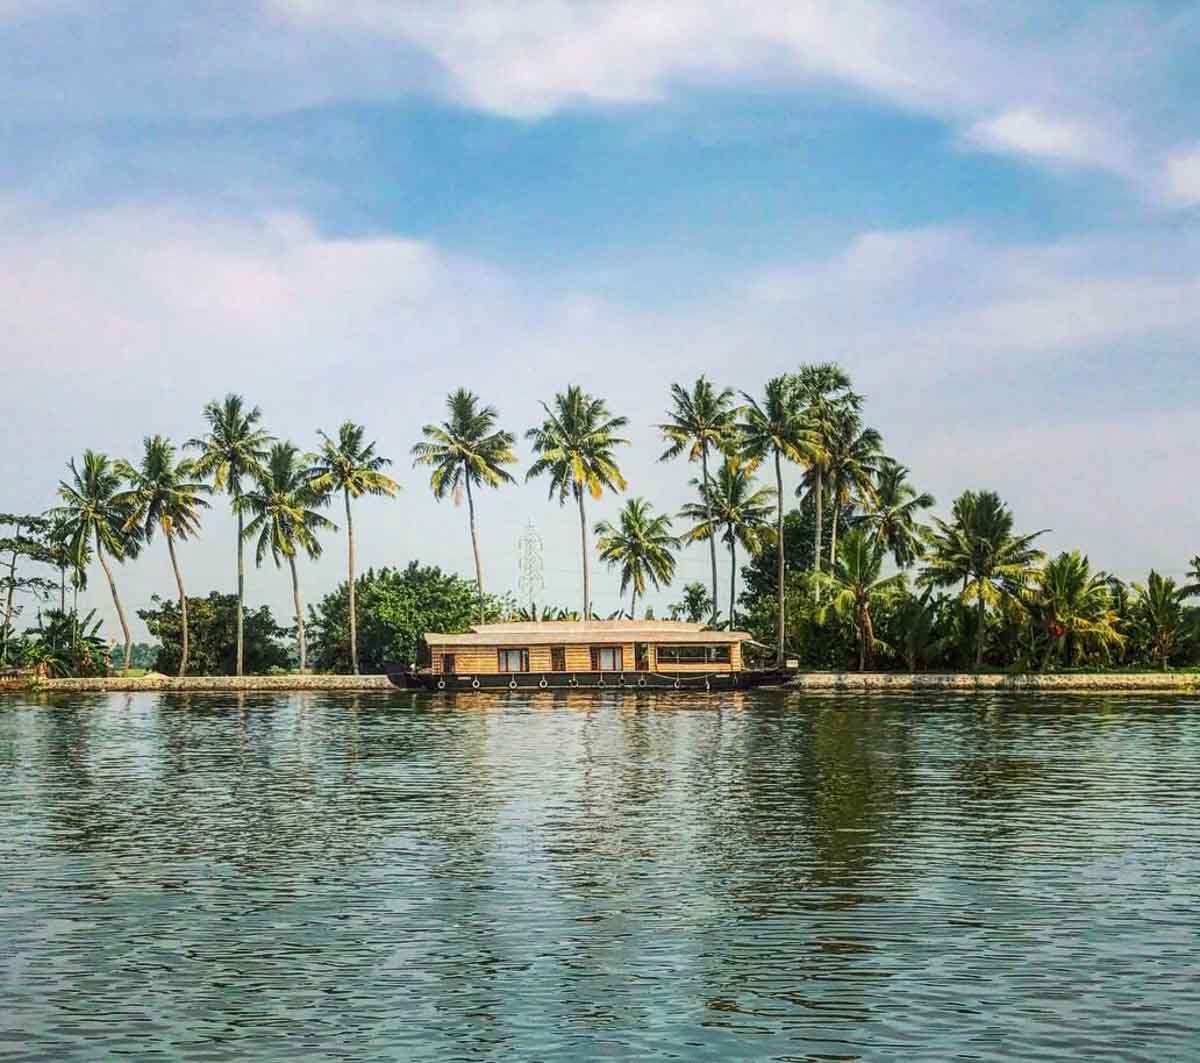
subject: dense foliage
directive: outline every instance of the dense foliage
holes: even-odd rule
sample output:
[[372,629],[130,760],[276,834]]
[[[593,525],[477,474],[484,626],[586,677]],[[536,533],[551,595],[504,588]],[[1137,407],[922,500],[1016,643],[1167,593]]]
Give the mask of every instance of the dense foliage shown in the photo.
[[[403,569],[384,568],[365,572],[356,580],[359,670],[365,673],[382,673],[386,664],[410,665],[427,662],[428,652],[422,637],[425,632],[463,632],[479,621],[478,587],[470,580],[413,562]],[[350,668],[349,591],[346,581],[309,610],[310,652],[313,664],[319,671],[346,671]],[[484,594],[484,619],[496,621],[512,613],[512,604],[507,599]]]
[[47,519],[36,515],[0,514],[0,529],[7,528],[7,533],[0,536],[0,651],[0,664],[8,663],[12,655],[10,648],[16,620],[20,615],[29,597],[37,598],[54,590],[55,584],[45,576],[29,572],[29,565],[53,563],[50,536],[53,524]]
[[[400,489],[363,426],[347,420],[334,436],[321,432],[315,454],[273,436],[261,425],[262,412],[234,393],[203,407],[207,433],[185,444],[197,457],[182,459],[169,439],[149,437],[138,464],[90,451],[68,464],[57,507],[41,515],[0,515],[0,649],[0,661],[56,674],[91,673],[138,662],[114,567],[133,560],[158,531],[165,542],[178,597],[139,612],[162,643],[154,664],[159,671],[237,672],[287,667],[291,652],[277,641],[293,634],[302,671],[311,624],[313,662],[319,670],[380,672],[386,664],[423,664],[425,631],[461,631],[482,620],[648,615],[643,595],[676,582],[676,552],[687,543],[704,545],[709,579],[685,584],[669,609],[671,617],[749,631],[759,645],[809,668],[1006,669],[1181,667],[1200,660],[1200,555],[1182,581],[1152,570],[1144,582],[1127,583],[1096,567],[1077,549],[1046,557],[1040,531],[1027,529],[993,490],[964,490],[942,512],[865,419],[866,402],[842,367],[825,362],[778,374],[754,393],[700,379],[670,386],[664,420],[655,425],[665,445],[660,460],[687,459],[692,493],[677,513],[657,513],[650,499],[629,498],[615,522],[588,523],[587,500],[628,487],[618,461],[628,419],[610,411],[605,399],[572,384],[543,405],[544,421],[524,433],[531,453],[525,479],[545,477],[551,499],[577,509],[583,596],[578,611],[544,604],[517,611],[510,600],[486,594],[474,492],[513,483],[517,435],[502,426],[499,410],[464,388],[448,395],[444,422],[425,425],[411,453],[415,464],[429,470],[434,496],[466,502],[475,581],[415,563],[356,575],[352,501],[368,496],[393,497]],[[228,494],[238,526],[237,595],[185,596],[181,546],[202,531],[201,518],[212,493]],[[243,545],[289,570],[295,626],[280,628],[267,610],[245,611]],[[67,609],[68,587],[77,595],[94,560],[103,572],[122,630],[124,648],[112,655],[96,621]],[[300,574],[334,536],[344,534],[349,579],[315,607],[303,608]],[[596,612],[590,591],[593,553],[617,573],[626,602]],[[40,622],[19,634],[15,620],[33,606]],[[337,499],[345,511],[344,529],[323,513]]]
[[[131,661],[130,665],[131,669],[155,670],[160,658],[162,647],[156,643],[135,641],[131,648]],[[123,654],[123,648],[119,645],[113,648],[111,656],[111,669],[118,672],[124,669]]]
[[[187,597],[190,639],[190,675],[232,675],[236,669],[237,629],[237,595],[214,592],[205,597]],[[276,622],[269,607],[264,605],[256,610],[247,608],[243,613],[244,671],[248,674],[264,674],[274,669],[287,669],[290,664],[290,653],[281,641],[290,632]],[[182,621],[179,603],[154,596],[152,607],[137,611],[148,630],[161,644],[153,665],[154,670],[168,675],[177,673],[182,649]]]

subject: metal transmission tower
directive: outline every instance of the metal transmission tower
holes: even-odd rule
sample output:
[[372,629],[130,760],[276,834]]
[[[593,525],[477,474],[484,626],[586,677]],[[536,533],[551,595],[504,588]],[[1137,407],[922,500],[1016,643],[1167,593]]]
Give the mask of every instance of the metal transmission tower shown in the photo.
[[544,590],[543,561],[543,543],[531,519],[518,541],[519,597],[522,604],[528,603],[531,613],[536,615],[537,600],[542,594]]

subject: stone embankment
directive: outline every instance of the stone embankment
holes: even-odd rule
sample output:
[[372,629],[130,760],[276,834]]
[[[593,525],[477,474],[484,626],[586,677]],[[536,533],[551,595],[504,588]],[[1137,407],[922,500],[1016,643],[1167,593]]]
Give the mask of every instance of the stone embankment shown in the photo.
[[810,691],[953,691],[957,692],[1110,691],[1191,691],[1200,689],[1200,674],[1187,672],[1059,674],[883,673],[840,672],[836,673],[802,673],[784,684],[789,688]]
[[[813,672],[800,674],[785,684],[785,688],[815,692],[975,692],[1200,691],[1200,674],[1189,672],[1059,674],[879,673],[841,672],[837,673]],[[76,678],[43,680],[0,689],[35,689],[47,693],[70,692],[157,692],[372,691],[394,689],[384,675],[280,675],[237,677],[222,676],[181,678],[152,674],[140,677]]]
[[141,677],[72,678],[43,680],[37,683],[36,689],[43,692],[134,692],[139,691],[220,692],[297,691],[309,690],[328,691],[367,691],[393,688],[385,675],[274,675],[237,677],[229,676],[207,676],[171,677],[159,674],[149,674]]

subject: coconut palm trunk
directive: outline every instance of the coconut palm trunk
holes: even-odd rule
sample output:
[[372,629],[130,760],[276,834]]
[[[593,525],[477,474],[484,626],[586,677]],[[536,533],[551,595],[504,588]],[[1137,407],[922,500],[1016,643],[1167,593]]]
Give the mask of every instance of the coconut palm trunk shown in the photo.
[[359,671],[357,648],[357,628],[355,578],[355,546],[350,493],[348,487],[343,491],[347,526],[348,550],[349,627],[352,674],[358,675]]
[[864,672],[868,664],[872,664],[874,640],[873,624],[868,607],[863,607],[860,611],[859,623],[860,641],[859,670]]
[[244,530],[244,518],[240,511],[237,516],[237,543],[238,605],[236,621],[236,657],[235,674],[239,677],[243,675],[244,644],[243,618],[244,608],[244,588],[245,578],[243,540]]
[[475,568],[479,610],[479,619],[481,624],[485,621],[484,608],[484,592],[482,578],[482,569],[478,541],[474,507],[470,481],[470,477],[465,477],[469,521]]
[[[823,471],[821,466],[818,462],[815,467],[815,483],[814,487],[815,515],[814,549],[813,558],[813,570],[818,572],[821,567],[821,553],[823,537]],[[819,583],[815,583],[813,588],[819,588]]]
[[778,583],[777,594],[777,665],[782,667],[785,659],[785,590],[784,585],[785,565],[782,469],[780,452],[777,448],[774,453],[777,488],[777,579]]
[[637,592],[635,585],[631,597],[630,618],[631,620],[635,619]]
[[306,672],[306,638],[301,597],[294,554],[289,557],[289,565],[292,579],[294,604],[297,627],[297,633],[299,657],[299,670],[302,675]]
[[840,485],[835,477],[832,485],[831,498],[832,508],[829,559],[830,570],[834,567],[836,560],[837,539],[838,527]]
[[[718,589],[717,559],[715,541],[715,536],[709,535],[712,588],[712,625],[717,627],[719,616]],[[708,471],[707,458],[707,445],[701,449],[702,480],[704,487],[703,495],[705,502],[706,519],[711,528],[712,517],[710,493],[711,487]]]
[[189,656],[189,631],[187,599],[176,554],[173,535],[169,533],[166,536],[169,554],[173,569],[179,596],[181,619],[181,658],[178,672],[179,678],[186,675]]
[[127,619],[115,582],[111,569],[105,557],[98,530],[95,538],[96,554],[109,585],[114,604],[123,633],[124,639],[124,673],[128,674],[131,667],[131,657],[132,639]]
[[736,600],[736,580],[737,576],[736,557],[736,539],[731,534],[730,543],[730,607],[729,630],[733,630],[736,624],[734,612],[734,604]]
[[591,614],[590,591],[590,575],[588,559],[588,539],[584,497],[583,489],[576,484],[575,491],[578,505],[580,520],[583,591],[583,620],[590,619]]
[[977,600],[977,630],[975,664],[975,671],[979,672],[982,668],[985,638],[985,606],[981,584]]
[[1043,673],[1047,672],[1059,649],[1059,640],[1051,634],[1046,648],[1041,659],[1039,671]]

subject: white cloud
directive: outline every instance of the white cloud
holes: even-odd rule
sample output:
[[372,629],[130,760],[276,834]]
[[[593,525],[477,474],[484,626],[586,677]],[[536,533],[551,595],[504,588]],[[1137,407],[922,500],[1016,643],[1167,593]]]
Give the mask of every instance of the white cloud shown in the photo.
[[[659,465],[655,431],[669,383],[705,373],[749,390],[801,361],[836,357],[850,366],[888,443],[944,501],[968,484],[1000,486],[1028,524],[1063,529],[1110,565],[1139,569],[1194,550],[1193,528],[1182,519],[1177,477],[1199,460],[1193,360],[1170,364],[1170,350],[1191,344],[1200,319],[1195,250],[1184,235],[1151,233],[1140,239],[997,247],[964,229],[865,232],[828,260],[788,264],[670,311],[639,311],[567,279],[552,296],[532,280],[418,241],[389,238],[331,239],[294,214],[242,219],[163,208],[101,211],[34,219],[12,215],[0,242],[0,372],[8,386],[0,401],[7,439],[29,442],[0,451],[5,510],[44,507],[66,459],[87,446],[132,456],[146,433],[196,434],[202,401],[235,388],[263,405],[271,429],[305,445],[347,416],[365,423],[407,487],[400,504],[366,504],[359,516],[363,566],[417,558],[465,571],[470,551],[460,511],[434,502],[405,457],[423,422],[437,419],[445,392],[464,383],[499,405],[505,424],[519,433],[539,416],[538,400],[577,380],[634,421],[625,466],[634,490],[673,512],[687,494],[684,469]],[[577,588],[574,515],[545,502],[543,485],[535,483],[479,499],[488,580],[498,590],[513,585],[512,545],[529,516],[546,539],[551,598],[574,602]],[[196,591],[229,584],[230,520],[219,505],[199,542],[186,546],[185,573]],[[170,590],[168,565],[154,553],[119,574],[131,602]],[[288,615],[287,577],[268,568],[252,578],[252,595]],[[340,578],[341,552],[333,548],[304,577],[310,599]],[[1157,408],[1149,415],[1130,404],[1146,389],[1158,387]],[[680,574],[703,577],[705,559],[687,555]],[[602,602],[616,594],[604,573],[596,580]],[[89,602],[108,613],[102,587],[94,583]],[[1144,505],[1128,505],[1128,483],[1135,481]],[[605,499],[593,516],[612,516],[616,502]],[[1157,514],[1149,541],[1144,513]]]
[[1161,243],[1144,247],[1134,238],[1021,245],[987,245],[960,227],[862,233],[832,259],[766,270],[748,281],[745,288],[760,311],[805,323],[806,335],[822,336],[822,327],[845,348],[878,359],[877,370],[912,380],[914,373],[950,370],[957,366],[981,372],[990,360],[1058,356],[1132,336],[1185,333],[1200,324],[1200,271],[1191,262],[1190,243],[1176,244],[1177,268],[1163,272]]
[[30,15],[0,48],[0,93],[24,122],[113,116],[267,114],[348,100],[389,98],[429,90],[476,108],[532,120],[571,106],[653,102],[690,85],[843,86],[949,123],[981,147],[1113,171],[1157,193],[1161,180],[1138,160],[1162,155],[1165,134],[1155,123],[1179,53],[1193,37],[1200,14],[1113,3],[1091,5],[1077,18],[1049,17],[1045,6],[1028,0],[1002,5],[936,5],[905,0],[813,0],[805,4],[680,3],[675,0],[532,0],[523,4],[478,0],[436,5],[420,0],[262,0],[231,15],[224,4],[179,18],[176,12],[132,0],[115,0],[110,8]]
[[1200,203],[1200,146],[1173,152],[1166,160],[1166,191],[1168,196],[1182,206],[1194,206]]
[[1044,6],[1030,3],[960,8],[892,0],[816,0],[803,4],[747,5],[731,0],[686,4],[668,0],[624,0],[603,3],[548,0],[517,5],[475,0],[447,6],[377,0],[265,0],[283,24],[342,29],[414,44],[436,60],[445,76],[444,90],[467,105],[523,117],[539,117],[577,103],[635,103],[660,99],[679,86],[703,82],[793,86],[824,81],[848,85],[910,110],[938,116],[961,128],[969,141],[987,150],[1108,170],[1155,191],[1155,177],[1137,160],[1157,132],[1138,117],[1138,108],[1162,95],[1165,61],[1189,34],[1189,18],[1115,4],[1094,5],[1087,16],[1070,20],[1047,19]]
[[1118,154],[1102,134],[1081,124],[1050,118],[1032,109],[1015,109],[972,124],[967,131],[968,138],[984,148],[1032,156],[1045,159],[1088,164],[1102,159],[1114,162]]

